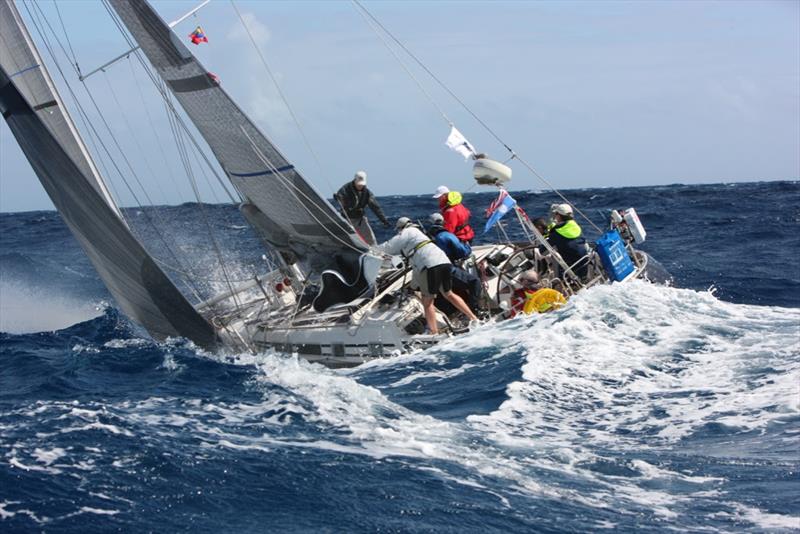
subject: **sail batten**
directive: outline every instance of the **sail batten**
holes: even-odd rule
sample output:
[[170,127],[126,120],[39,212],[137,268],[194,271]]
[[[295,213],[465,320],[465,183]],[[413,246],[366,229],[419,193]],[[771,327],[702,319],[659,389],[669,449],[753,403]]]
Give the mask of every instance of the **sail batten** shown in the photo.
[[270,243],[283,243],[282,251],[294,254],[314,270],[326,269],[335,256],[346,256],[366,250],[366,246],[340,214],[298,171],[264,135],[222,88],[216,78],[205,69],[147,2],[139,0],[110,0],[111,5],[159,75],[163,79],[209,146],[230,180],[248,203],[256,207],[260,213],[258,217],[249,219],[262,221],[262,227],[257,228]]

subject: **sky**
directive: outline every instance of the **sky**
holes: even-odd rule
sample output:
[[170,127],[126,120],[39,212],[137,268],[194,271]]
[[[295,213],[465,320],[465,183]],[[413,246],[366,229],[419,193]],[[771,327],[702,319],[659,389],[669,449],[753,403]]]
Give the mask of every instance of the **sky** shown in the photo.
[[[363,1],[363,5],[433,72],[491,131],[558,189],[800,179],[800,0],[785,1],[467,2]],[[377,196],[432,193],[440,183],[462,191],[473,187],[470,163],[444,146],[451,121],[479,151],[505,162],[510,152],[458,103],[404,56],[413,80],[349,1],[257,2],[235,1],[300,125],[296,125],[229,1],[215,0],[175,28],[183,40],[199,23],[210,41],[190,48],[247,114],[318,189],[328,197],[360,168],[368,173],[370,188]],[[176,204],[196,199],[179,162],[163,106],[135,60],[127,58],[85,82],[134,169],[130,171],[155,204]],[[126,42],[99,1],[57,0],[70,43],[63,34],[52,2],[39,4],[61,42],[71,46],[84,73],[127,50]],[[0,121],[0,212],[53,209],[4,121]],[[137,203],[103,154],[94,153],[121,206]],[[548,187],[516,161],[509,190],[542,190]],[[169,1],[152,2],[165,21],[175,20],[200,2]],[[211,177],[201,179],[201,199],[209,203],[228,199]],[[57,58],[75,92],[86,95],[61,54]],[[63,96],[69,94],[50,57],[44,54]],[[102,131],[101,117],[90,111],[91,120]],[[92,150],[92,138],[78,125]],[[22,2],[17,1],[24,18],[29,16]]]

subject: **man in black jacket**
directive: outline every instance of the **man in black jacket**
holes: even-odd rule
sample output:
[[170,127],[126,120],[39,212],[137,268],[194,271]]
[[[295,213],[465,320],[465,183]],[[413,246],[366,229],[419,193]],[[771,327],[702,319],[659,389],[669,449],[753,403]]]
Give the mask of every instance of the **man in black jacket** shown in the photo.
[[342,211],[343,215],[347,218],[366,243],[371,245],[376,244],[376,239],[366,217],[366,207],[369,206],[385,227],[389,228],[390,224],[372,193],[366,186],[366,171],[358,171],[355,175],[353,180],[342,186],[334,196]]
[[552,208],[555,225],[551,228],[547,239],[550,245],[555,248],[567,264],[573,267],[573,272],[581,278],[585,280],[588,265],[586,256],[589,251],[586,241],[582,234],[582,230],[573,217],[573,208],[568,204],[559,204]]

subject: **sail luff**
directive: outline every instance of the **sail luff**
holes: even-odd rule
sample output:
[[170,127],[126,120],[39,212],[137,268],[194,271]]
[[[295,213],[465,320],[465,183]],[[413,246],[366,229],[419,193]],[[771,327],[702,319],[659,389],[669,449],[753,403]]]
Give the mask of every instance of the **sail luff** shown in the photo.
[[366,246],[333,206],[309,183],[235,103],[221,86],[217,78],[206,70],[147,2],[135,0],[109,0],[111,5],[123,23],[206,141],[228,177],[249,205],[261,212],[257,219],[267,222],[260,230],[281,251],[290,252],[310,264],[311,270],[318,270],[332,264],[336,257],[348,256],[366,250]]

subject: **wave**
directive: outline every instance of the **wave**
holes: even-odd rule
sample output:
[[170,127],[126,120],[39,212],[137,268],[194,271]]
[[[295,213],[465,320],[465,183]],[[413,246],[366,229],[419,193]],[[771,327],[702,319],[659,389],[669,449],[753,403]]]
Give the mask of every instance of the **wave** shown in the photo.
[[75,324],[100,316],[104,306],[102,302],[88,300],[84,297],[56,293],[54,288],[34,287],[24,283],[7,280],[0,280],[0,332],[19,334],[60,330]]
[[[800,373],[799,309],[727,304],[708,293],[637,282],[593,288],[578,295],[557,312],[487,325],[422,352],[378,360],[353,370],[335,371],[279,354],[209,354],[179,340],[157,344],[106,324],[116,321],[112,313],[61,333],[64,343],[80,334],[84,340],[66,355],[96,379],[87,396],[86,382],[62,383],[59,398],[38,398],[0,415],[0,450],[31,477],[107,477],[101,467],[114,458],[114,468],[128,474],[143,469],[152,458],[137,452],[142,439],[148,449],[223,462],[240,457],[268,459],[272,479],[295,479],[300,468],[284,458],[307,458],[309,478],[343,465],[369,471],[379,465],[393,473],[419,477],[485,497],[482,506],[504,516],[533,508],[559,510],[536,519],[538,528],[634,528],[645,523],[666,528],[726,530],[747,524],[760,528],[790,528],[798,519],[784,509],[763,504],[750,495],[748,477],[739,476],[748,464],[761,468],[793,470],[796,448],[786,447],[800,430],[800,405],[796,387]],[[103,500],[78,498],[65,515],[87,509],[128,510],[124,494],[109,490]],[[43,512],[27,503],[15,506],[0,505],[2,513]],[[382,506],[378,498],[362,492],[365,506]],[[559,516],[580,518],[578,523],[559,524]]]

